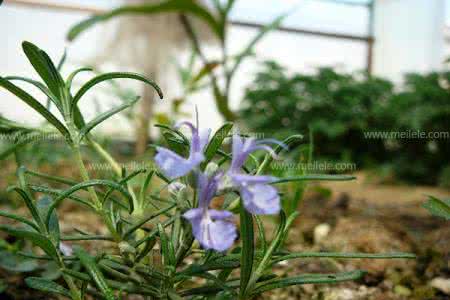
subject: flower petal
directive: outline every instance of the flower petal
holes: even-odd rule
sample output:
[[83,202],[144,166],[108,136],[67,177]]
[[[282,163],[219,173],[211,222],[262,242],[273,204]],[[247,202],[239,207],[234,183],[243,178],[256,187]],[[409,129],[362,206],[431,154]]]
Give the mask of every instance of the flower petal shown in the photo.
[[224,219],[231,217],[232,213],[225,211],[198,209],[191,209],[182,216],[189,220],[192,226],[193,235],[205,249],[211,249],[222,252],[230,248],[233,244],[237,236],[235,225]]
[[258,184],[267,184],[276,180],[278,178],[271,176],[264,176],[252,175],[235,173],[231,173],[230,176],[234,184],[240,186],[244,186]]
[[157,148],[158,153],[155,157],[155,161],[164,174],[172,179],[174,179],[185,175],[201,163],[202,158],[197,156],[191,159],[186,159],[180,156],[174,152],[170,150],[160,147]]
[[258,215],[266,215],[277,214],[280,210],[280,201],[278,193],[276,189],[272,186],[265,184],[256,184],[251,186],[242,187],[240,191],[244,204],[244,205],[248,212]]
[[208,212],[210,216],[213,220],[220,220],[229,219],[233,217],[233,213],[229,212],[231,211],[220,210],[210,209]]
[[203,215],[203,209],[199,208],[195,208],[187,211],[183,214],[183,217],[189,220],[192,220],[197,218],[201,218]]
[[246,159],[248,154],[245,154],[243,150],[244,144],[244,139],[241,138],[238,133],[233,134],[232,143],[232,157],[231,170],[235,171],[239,171]]

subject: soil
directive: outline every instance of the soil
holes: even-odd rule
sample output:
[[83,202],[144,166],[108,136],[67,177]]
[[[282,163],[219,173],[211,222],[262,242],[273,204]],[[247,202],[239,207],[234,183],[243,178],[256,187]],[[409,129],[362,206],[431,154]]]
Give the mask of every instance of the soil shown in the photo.
[[[327,198],[316,192],[314,187],[310,187],[303,203],[299,208],[301,214],[296,223],[287,246],[291,251],[313,251],[362,252],[380,253],[405,251],[417,254],[417,260],[370,260],[366,259],[348,260],[298,260],[279,266],[278,273],[289,275],[307,273],[346,271],[357,269],[363,269],[369,272],[360,282],[351,282],[335,285],[306,285],[277,290],[260,297],[260,299],[313,299],[334,300],[371,299],[375,300],[394,299],[450,299],[448,292],[450,285],[450,228],[449,223],[432,216],[421,206],[429,194],[447,199],[450,194],[448,190],[429,187],[386,185],[380,185],[369,181],[364,174],[357,174],[358,180],[350,182],[336,182],[320,184],[332,190],[332,196]],[[439,289],[435,288],[432,279],[441,278]]]
[[[322,195],[313,184],[309,187],[304,200],[299,207],[300,215],[293,228],[286,247],[292,251],[370,252],[375,253],[405,251],[417,254],[417,260],[371,260],[363,259],[347,260],[325,259],[300,259],[277,265],[275,273],[286,276],[305,273],[324,273],[362,269],[367,270],[368,274],[362,280],[334,285],[303,285],[272,291],[258,298],[259,300],[278,299],[349,300],[367,299],[374,300],[392,299],[396,300],[411,299],[450,299],[449,291],[450,277],[450,228],[449,223],[432,216],[420,206],[426,199],[426,194],[444,198],[450,196],[450,191],[431,187],[419,187],[392,185],[381,185],[371,182],[362,174],[358,174],[358,180],[349,182],[320,183],[321,189],[328,188],[333,192],[329,198]],[[59,209],[59,214],[62,219],[61,228],[63,232],[73,233],[74,223],[78,229],[100,235],[104,230],[96,218],[76,205],[70,204]],[[39,294],[25,289],[22,278],[17,275],[12,276],[2,271],[0,275],[7,282],[12,284],[8,291],[18,296],[10,299],[39,299]],[[41,299],[51,299],[43,295]],[[266,229],[271,232],[271,228]]]

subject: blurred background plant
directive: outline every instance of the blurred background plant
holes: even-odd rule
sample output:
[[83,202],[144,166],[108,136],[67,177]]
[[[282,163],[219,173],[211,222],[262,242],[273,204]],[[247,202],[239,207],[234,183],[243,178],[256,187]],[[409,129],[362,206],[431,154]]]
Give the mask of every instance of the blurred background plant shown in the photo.
[[272,133],[281,137],[297,132],[307,132],[309,126],[313,133],[316,145],[314,154],[318,160],[346,161],[355,162],[359,168],[374,169],[380,173],[384,170],[390,170],[384,176],[414,183],[448,186],[449,179],[450,149],[450,139],[437,137],[392,139],[370,137],[370,133],[383,132],[401,132],[448,133],[450,116],[450,93],[448,88],[449,72],[423,74],[410,74],[406,76],[404,87],[396,91],[393,83],[385,79],[369,76],[365,73],[349,74],[326,68],[319,69],[313,74],[290,74],[287,70],[275,62],[271,61],[265,63],[253,82],[247,89],[240,113],[241,117],[251,130]]
[[[191,43],[193,52],[187,68],[183,70],[179,69],[184,98],[199,90],[199,81],[205,77],[209,78],[206,84],[200,86],[209,89],[213,96],[214,102],[218,111],[226,121],[236,121],[237,117],[230,107],[230,93],[234,77],[244,59],[253,55],[253,49],[256,45],[266,34],[280,25],[285,16],[279,17],[260,30],[250,42],[238,54],[228,54],[227,28],[231,11],[236,1],[232,0],[222,1],[212,1],[211,6],[207,6],[203,3],[191,0],[187,1],[176,0],[162,1],[145,1],[131,1],[132,5],[123,6],[106,13],[94,16],[79,23],[73,27],[68,34],[69,40],[73,40],[81,33],[96,24],[121,16],[141,16],[139,20],[133,19],[126,21],[128,26],[133,26],[134,30],[124,27],[120,24],[119,38],[114,37],[112,44],[116,47],[125,47],[144,31],[149,42],[152,40],[148,37],[153,37],[159,42],[149,47],[150,52],[141,55],[137,54],[138,60],[134,62],[142,69],[140,58],[146,55],[150,55],[154,61],[149,68],[144,68],[145,74],[157,75],[159,80],[169,52],[167,47],[172,48],[176,45],[182,45],[186,39]],[[145,150],[148,143],[148,128],[152,114],[153,93],[144,96],[143,104],[139,113],[140,118],[137,131],[136,152],[141,155]],[[198,24],[200,19],[202,26],[208,26],[209,32],[213,33],[217,43],[220,47],[220,59],[212,59],[207,57],[203,49],[204,43],[209,37],[203,33],[207,30]],[[148,16],[148,27],[138,25],[145,20],[142,16]],[[176,34],[168,33],[165,26],[173,27]],[[129,51],[125,50],[126,56],[135,60],[135,56],[129,56]],[[169,13],[178,12],[177,20]],[[194,65],[196,57],[200,62],[199,67]],[[115,51],[108,49],[108,53],[115,55]],[[168,19],[164,20],[158,19],[161,15]],[[172,111],[176,112],[177,106],[175,105]],[[179,104],[182,99],[175,99]],[[151,28],[156,24],[158,28]],[[198,68],[198,71],[194,71],[194,67]],[[156,15],[157,19],[151,19]]]

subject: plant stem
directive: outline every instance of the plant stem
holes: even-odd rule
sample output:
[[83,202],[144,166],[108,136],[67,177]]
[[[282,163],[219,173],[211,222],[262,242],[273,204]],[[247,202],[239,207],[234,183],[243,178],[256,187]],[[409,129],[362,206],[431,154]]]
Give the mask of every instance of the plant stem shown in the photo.
[[[90,139],[88,139],[89,144],[90,144],[95,151],[106,161],[110,164],[113,170],[119,177],[122,176],[122,170],[120,166],[116,161],[101,145],[94,141]],[[143,203],[139,203],[135,194],[134,190],[127,184],[126,184],[128,192],[129,192],[133,200],[133,202],[135,209],[139,209],[141,208]]]
[[[119,234],[118,234],[109,217],[105,211],[103,210],[103,206],[94,188],[89,186],[88,191],[90,195],[97,212],[102,218],[109,230],[115,241],[120,242],[121,239]],[[83,161],[82,156],[80,149],[79,144],[74,144],[73,148],[76,158],[77,163],[80,171],[81,176],[84,181],[89,181],[90,178]]]

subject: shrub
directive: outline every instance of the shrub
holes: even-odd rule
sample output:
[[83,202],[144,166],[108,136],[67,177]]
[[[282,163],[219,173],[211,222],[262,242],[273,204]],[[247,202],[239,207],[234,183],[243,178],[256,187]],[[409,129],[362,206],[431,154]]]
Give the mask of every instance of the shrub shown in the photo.
[[[274,140],[257,140],[233,134],[231,154],[225,144],[233,125],[227,123],[210,138],[210,132],[188,122],[180,123],[191,129],[192,135],[188,138],[176,128],[161,126],[169,148],[157,146],[155,160],[158,169],[141,169],[128,173],[96,142],[91,130],[114,114],[132,105],[134,100],[96,117],[87,123],[78,109],[82,96],[98,83],[114,78],[129,78],[142,81],[152,86],[163,96],[157,85],[150,80],[137,74],[125,73],[110,73],[98,75],[83,85],[74,96],[71,92],[71,78],[64,80],[46,53],[31,43],[23,42],[23,50],[45,84],[24,79],[36,86],[52,100],[63,116],[61,121],[24,90],[13,84],[11,78],[0,78],[0,86],[14,94],[46,119],[53,129],[44,128],[52,133],[59,132],[72,152],[74,167],[79,169],[83,181],[43,174],[20,166],[17,172],[18,183],[8,189],[20,195],[29,211],[30,218],[4,211],[0,211],[0,216],[17,221],[21,226],[0,225],[0,229],[10,235],[30,242],[42,251],[37,253],[29,251],[15,253],[30,258],[54,262],[61,274],[61,279],[31,276],[24,279],[29,287],[76,299],[83,299],[89,294],[96,298],[117,299],[129,294],[148,296],[159,299],[249,299],[267,291],[292,285],[311,283],[333,283],[361,278],[365,272],[358,270],[333,274],[305,274],[288,277],[277,276],[270,269],[279,262],[304,257],[365,258],[415,258],[412,254],[403,253],[377,254],[312,252],[293,253],[282,248],[290,227],[297,216],[297,212],[286,215],[281,208],[277,184],[311,180],[352,180],[352,176],[313,175],[277,178],[266,173],[273,160],[298,142],[298,138],[292,137],[281,143]],[[97,235],[79,230],[73,235],[63,234],[60,230],[57,208],[65,201],[73,201],[98,216],[108,233]],[[109,178],[91,179],[83,158],[82,144],[97,152],[112,167]],[[274,214],[280,217],[272,240],[267,241],[259,215]],[[266,151],[262,161],[246,162],[254,151]],[[93,253],[89,253],[80,245],[72,246],[81,241],[91,241]],[[68,188],[58,189],[48,187],[45,182],[62,184]],[[98,241],[109,242],[112,246],[103,250],[96,245]],[[210,203],[222,195],[225,201],[211,208]],[[233,221],[235,215],[240,216],[239,243],[237,227]],[[139,189],[134,190],[130,180],[138,182]],[[32,178],[40,181],[36,184],[29,183]],[[20,140],[15,149],[19,150]]]
[[[280,134],[307,133],[309,129],[314,132],[315,154],[319,159],[350,160],[360,167],[371,167],[389,163],[399,179],[421,183],[436,184],[438,176],[444,165],[449,162],[447,154],[450,150],[450,137],[417,139],[413,138],[398,139],[381,136],[369,138],[368,134],[375,133],[385,134],[416,131],[427,133],[442,132],[449,134],[450,100],[448,87],[449,73],[433,73],[425,75],[411,74],[407,76],[404,91],[396,92],[391,82],[380,78],[368,76],[364,74],[356,75],[343,74],[328,68],[319,69],[316,74],[308,75],[299,74],[289,75],[287,71],[275,62],[266,62],[262,71],[258,73],[252,85],[248,86],[241,112],[242,118],[252,130],[276,132]],[[278,129],[278,124],[282,124],[282,130]]]

